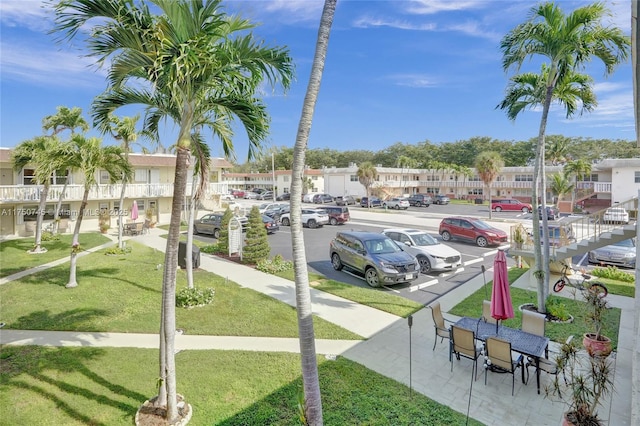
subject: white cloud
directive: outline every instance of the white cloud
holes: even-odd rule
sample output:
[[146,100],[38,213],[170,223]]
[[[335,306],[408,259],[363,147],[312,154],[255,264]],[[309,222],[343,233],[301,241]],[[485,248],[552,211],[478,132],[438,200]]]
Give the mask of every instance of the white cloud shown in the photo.
[[312,20],[319,20],[321,15],[324,3],[320,1],[298,0],[274,0],[272,1],[264,2],[264,9],[269,12],[285,12],[292,20],[297,19]]
[[39,48],[33,45],[29,45],[12,42],[3,39],[0,45],[2,53],[0,60],[2,71],[3,79],[14,79],[24,81],[30,81],[41,85],[73,87],[81,86],[86,87],[103,87],[105,71],[96,69],[91,66],[96,62],[88,58],[81,57],[76,53],[53,50],[48,46],[44,48]]
[[0,1],[0,20],[2,24],[11,27],[25,27],[35,31],[47,31],[51,26],[52,14],[50,8],[46,7],[42,1],[6,0]]
[[366,17],[362,17],[353,22],[353,26],[357,28],[382,27],[389,27],[403,30],[426,31],[436,31],[437,25],[433,23],[413,24],[405,20],[391,20],[379,18]]
[[424,74],[396,74],[388,76],[388,80],[389,79],[399,86],[411,87],[418,88],[427,88],[434,87],[438,86],[439,82],[434,78],[428,75]]
[[424,15],[425,14],[434,14],[442,12],[458,11],[482,7],[484,6],[484,2],[475,0],[471,1],[453,0],[416,0],[418,1],[403,2],[405,9],[408,13]]

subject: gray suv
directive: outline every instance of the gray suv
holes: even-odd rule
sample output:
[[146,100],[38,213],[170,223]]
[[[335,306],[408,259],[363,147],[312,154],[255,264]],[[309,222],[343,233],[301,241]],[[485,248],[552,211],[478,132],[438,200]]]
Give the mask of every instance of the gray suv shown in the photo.
[[410,282],[418,278],[420,267],[416,258],[402,249],[391,239],[383,234],[358,231],[346,231],[337,233],[335,238],[330,243],[330,256],[332,265],[335,270],[340,271],[345,267],[363,275],[367,283],[372,287],[380,287],[380,285]]
[[423,194],[415,194],[410,196],[407,200],[408,200],[411,206],[422,207],[422,206],[429,207],[430,204],[432,204],[432,199],[429,195]]

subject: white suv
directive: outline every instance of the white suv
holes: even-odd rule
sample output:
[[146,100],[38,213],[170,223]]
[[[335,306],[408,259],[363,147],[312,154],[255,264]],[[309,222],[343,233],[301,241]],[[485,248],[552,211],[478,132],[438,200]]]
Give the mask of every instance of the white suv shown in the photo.
[[410,204],[408,200],[403,198],[392,198],[383,202],[383,207],[386,208],[393,208],[397,210],[402,209],[407,210],[410,206]]
[[398,243],[406,251],[417,258],[420,265],[420,271],[424,274],[434,271],[451,271],[457,269],[461,264],[461,254],[456,250],[440,242],[424,231],[413,229],[385,229],[382,233]]
[[[329,223],[329,217],[326,211],[318,209],[313,209],[303,208],[302,211],[302,222],[303,226],[307,226],[309,228],[317,228]],[[280,217],[280,221],[283,226],[290,226],[291,221],[290,216],[290,212],[286,212]]]

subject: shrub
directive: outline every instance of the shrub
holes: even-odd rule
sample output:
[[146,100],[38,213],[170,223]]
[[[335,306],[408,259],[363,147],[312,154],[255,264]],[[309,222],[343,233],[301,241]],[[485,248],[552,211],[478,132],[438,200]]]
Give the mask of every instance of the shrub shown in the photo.
[[58,241],[60,240],[60,236],[49,231],[43,231],[41,235],[41,241],[43,242],[54,241]]
[[179,291],[176,295],[176,307],[190,308],[207,305],[213,303],[215,291],[213,288],[200,289],[193,287],[195,288],[185,288]]
[[255,263],[268,257],[270,253],[270,248],[268,240],[267,233],[262,217],[257,206],[253,206],[249,214],[248,221],[248,225],[245,238],[245,244],[243,250],[243,261],[250,263]]
[[285,260],[282,256],[278,254],[274,258],[270,259],[264,259],[257,262],[256,269],[270,274],[276,274],[276,273],[288,271],[293,269],[293,261]]
[[221,247],[219,243],[214,243],[216,244],[212,244],[201,247],[200,250],[205,253],[212,254],[224,254],[225,250]]
[[569,320],[570,316],[568,309],[565,303],[563,303],[560,299],[554,298],[549,298],[546,303],[546,309],[549,314],[556,317],[561,321],[565,321]]
[[229,250],[229,234],[228,229],[229,223],[233,215],[233,214],[228,207],[225,211],[221,220],[219,237],[217,243],[220,249],[220,253],[227,253]]
[[126,247],[120,248],[116,246],[112,247],[105,250],[105,255],[123,255],[131,253],[131,247]]
[[635,278],[632,274],[628,273],[617,268],[612,266],[608,266],[605,268],[593,268],[592,275],[602,278],[604,278],[626,282],[634,282]]

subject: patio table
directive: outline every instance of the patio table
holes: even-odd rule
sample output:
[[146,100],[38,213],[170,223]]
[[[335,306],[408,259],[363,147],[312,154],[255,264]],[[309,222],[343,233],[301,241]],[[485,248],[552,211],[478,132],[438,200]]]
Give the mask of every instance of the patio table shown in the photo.
[[476,339],[483,341],[490,337],[496,337],[510,342],[513,350],[531,358],[536,362],[536,369],[537,391],[540,395],[540,377],[539,360],[543,357],[547,357],[547,350],[550,338],[525,332],[521,330],[499,325],[488,323],[481,318],[477,318],[463,317],[455,323],[456,326],[470,330],[475,332]]

